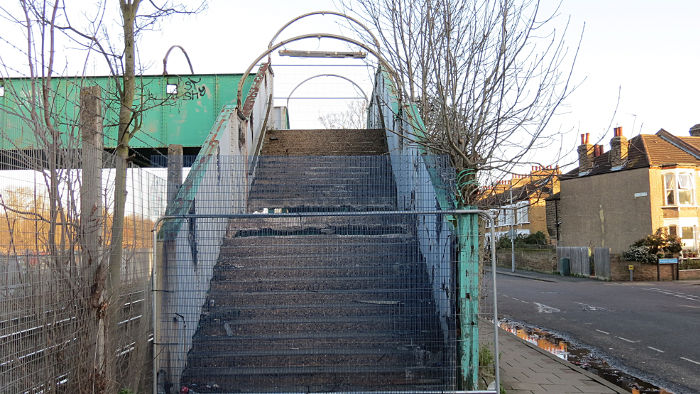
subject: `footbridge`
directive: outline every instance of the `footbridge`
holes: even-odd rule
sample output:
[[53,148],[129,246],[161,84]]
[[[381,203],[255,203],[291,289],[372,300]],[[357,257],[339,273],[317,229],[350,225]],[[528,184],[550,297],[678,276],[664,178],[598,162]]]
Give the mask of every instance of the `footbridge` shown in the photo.
[[224,105],[182,185],[170,185],[173,192],[165,214],[156,224],[152,291],[154,393],[315,392],[459,392],[478,389],[479,244],[478,223],[480,212],[459,206],[455,199],[455,172],[446,158],[429,155],[417,141],[425,130],[415,107],[402,102],[392,79],[380,68],[376,73],[366,129],[324,130],[290,130],[271,120],[273,75],[267,62],[259,68],[246,100],[235,105]]

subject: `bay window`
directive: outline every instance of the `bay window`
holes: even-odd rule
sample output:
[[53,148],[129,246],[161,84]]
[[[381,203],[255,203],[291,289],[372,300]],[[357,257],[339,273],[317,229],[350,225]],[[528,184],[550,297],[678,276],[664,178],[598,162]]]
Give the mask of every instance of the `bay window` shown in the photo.
[[668,206],[687,205],[695,205],[694,197],[695,193],[694,186],[694,172],[690,171],[674,171],[663,174],[664,194],[664,204]]

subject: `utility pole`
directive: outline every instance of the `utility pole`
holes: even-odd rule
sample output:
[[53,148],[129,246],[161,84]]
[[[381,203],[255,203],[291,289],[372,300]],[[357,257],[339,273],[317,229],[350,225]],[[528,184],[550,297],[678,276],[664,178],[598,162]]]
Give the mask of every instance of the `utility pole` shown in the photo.
[[510,233],[511,243],[511,272],[515,273],[515,255],[514,240],[515,236],[514,223],[516,219],[516,212],[513,206],[512,184],[511,183],[510,192],[510,198],[511,220],[511,229]]

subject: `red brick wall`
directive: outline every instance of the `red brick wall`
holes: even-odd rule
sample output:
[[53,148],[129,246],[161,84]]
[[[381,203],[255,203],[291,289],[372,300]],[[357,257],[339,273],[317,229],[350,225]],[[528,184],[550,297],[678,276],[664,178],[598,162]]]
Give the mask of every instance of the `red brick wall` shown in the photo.
[[689,270],[683,270],[679,271],[679,279],[684,280],[689,280],[693,279],[697,280],[700,279],[700,269],[693,269]]
[[[629,281],[629,274],[628,265],[634,265],[634,281],[657,281],[657,265],[653,264],[644,264],[637,262],[630,262],[623,259],[618,255],[611,255],[611,272],[612,280],[617,281]],[[673,280],[675,265],[667,264],[659,266],[658,277],[661,280]]]

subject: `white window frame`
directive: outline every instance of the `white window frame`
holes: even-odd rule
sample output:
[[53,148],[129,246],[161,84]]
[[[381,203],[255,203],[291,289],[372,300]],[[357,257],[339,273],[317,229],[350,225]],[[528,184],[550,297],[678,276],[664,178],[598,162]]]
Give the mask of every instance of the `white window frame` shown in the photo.
[[[698,217],[681,217],[679,218],[667,218],[663,220],[663,225],[667,230],[671,226],[676,226],[677,235],[681,240],[682,245],[684,249],[700,250],[700,239],[698,239],[699,233],[698,231],[699,227],[699,222]],[[682,237],[684,227],[693,227],[693,239],[688,238],[684,239]]]
[[516,216],[517,220],[517,224],[528,224],[530,223],[529,218],[529,205],[530,205],[528,201],[521,201],[516,204],[517,212]]
[[[695,171],[691,169],[675,169],[662,172],[663,196],[663,206],[696,206],[696,198]],[[687,189],[690,193],[690,202],[682,203],[680,201],[680,193]],[[686,185],[683,187],[681,179],[686,179],[690,181],[690,185]],[[669,187],[667,180],[668,176],[673,176],[672,185]],[[669,204],[669,192],[674,200]]]

